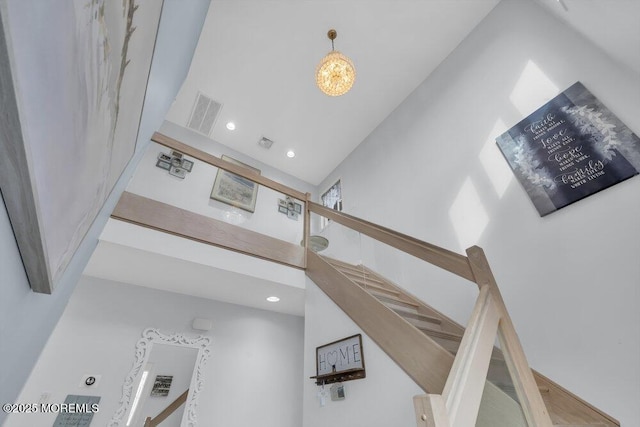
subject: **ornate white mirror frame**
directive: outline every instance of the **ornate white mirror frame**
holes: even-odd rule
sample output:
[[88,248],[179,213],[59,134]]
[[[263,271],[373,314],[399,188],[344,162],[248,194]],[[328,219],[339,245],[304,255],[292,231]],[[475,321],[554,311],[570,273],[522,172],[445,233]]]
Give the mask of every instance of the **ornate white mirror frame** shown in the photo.
[[210,348],[211,338],[202,336],[190,337],[180,334],[164,335],[158,329],[148,328],[143,331],[141,339],[137,342],[135,352],[135,360],[132,368],[125,380],[120,401],[120,406],[116,411],[107,427],[122,427],[126,426],[125,417],[131,408],[131,402],[135,384],[139,383],[141,371],[147,362],[154,344],[165,344],[197,349],[198,351],[185,407],[185,414],[186,426],[196,426],[197,422],[196,410],[198,395],[202,389],[204,381],[202,370],[211,352]]

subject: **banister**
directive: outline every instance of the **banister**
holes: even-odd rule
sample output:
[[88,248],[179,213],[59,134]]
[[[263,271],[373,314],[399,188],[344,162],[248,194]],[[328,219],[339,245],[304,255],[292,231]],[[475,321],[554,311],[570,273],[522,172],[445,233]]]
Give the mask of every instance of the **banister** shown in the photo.
[[471,281],[476,281],[467,257],[398,232],[341,212],[323,206],[317,203],[308,201],[307,205],[310,212],[323,216],[352,229],[389,245]]
[[306,194],[287,186],[255,173],[252,171],[237,165],[233,164],[215,156],[198,149],[158,132],[154,132],[151,138],[152,141],[164,146],[175,150],[211,165],[228,171],[259,184],[299,200],[306,200]]

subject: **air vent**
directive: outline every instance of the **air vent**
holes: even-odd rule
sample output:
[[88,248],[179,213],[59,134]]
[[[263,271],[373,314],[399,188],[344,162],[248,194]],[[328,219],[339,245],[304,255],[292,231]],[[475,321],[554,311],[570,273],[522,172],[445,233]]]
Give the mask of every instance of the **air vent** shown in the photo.
[[210,135],[217,118],[222,107],[222,104],[198,92],[191,116],[186,127],[208,136]]
[[258,145],[266,149],[270,149],[273,144],[275,142],[265,137],[263,137],[258,141]]

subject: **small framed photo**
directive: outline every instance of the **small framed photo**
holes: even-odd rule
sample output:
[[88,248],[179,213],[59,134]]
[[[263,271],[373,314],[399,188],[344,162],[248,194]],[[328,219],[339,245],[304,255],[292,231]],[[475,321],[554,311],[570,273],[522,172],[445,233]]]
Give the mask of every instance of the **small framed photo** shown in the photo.
[[302,205],[298,203],[294,203],[294,210],[297,214],[301,214],[302,212]]
[[287,215],[289,219],[298,220],[298,214],[294,211],[288,210],[287,213]]
[[165,397],[169,395],[170,390],[173,377],[172,375],[157,375],[154,382],[152,390],[150,395],[154,397]]
[[179,178],[184,179],[186,175],[186,170],[183,169],[179,167],[171,166],[170,170],[169,171],[170,174]]
[[176,151],[172,151],[171,153],[171,157],[176,158],[181,160],[183,156],[183,154],[181,153]]
[[278,204],[279,206],[283,206],[285,209],[286,211],[287,207],[287,202],[283,199],[278,199]]
[[171,163],[162,159],[159,158],[157,161],[156,166],[162,169],[169,171],[171,168]]
[[178,158],[174,157],[171,160],[171,164],[173,167],[180,168],[182,167],[182,160]]
[[158,154],[158,159],[163,161],[166,162],[170,163],[171,161],[171,156],[165,153],[162,153],[162,152]]
[[285,206],[280,205],[278,206],[278,210],[280,213],[287,214],[288,214],[288,210],[285,204]]
[[193,161],[188,160],[185,158],[183,158],[181,164],[181,168],[187,171],[187,172],[191,172],[193,165]]

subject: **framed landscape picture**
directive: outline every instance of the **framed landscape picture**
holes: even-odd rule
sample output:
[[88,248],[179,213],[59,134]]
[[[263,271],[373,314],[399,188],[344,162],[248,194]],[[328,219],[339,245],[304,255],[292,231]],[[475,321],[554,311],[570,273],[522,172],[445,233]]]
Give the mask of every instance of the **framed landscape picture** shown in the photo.
[[496,139],[497,143],[512,170],[528,194],[541,216],[548,214],[638,174],[640,170],[640,139],[579,82],[577,82]]
[[[247,179],[222,169],[218,169],[210,198],[242,209],[253,213],[255,210],[258,188],[259,185]],[[221,158],[226,161],[251,170],[259,175],[261,171],[227,156],[223,155]]]

